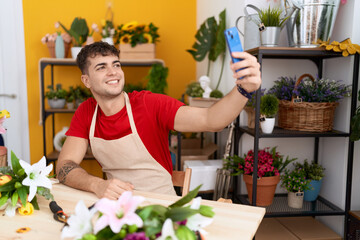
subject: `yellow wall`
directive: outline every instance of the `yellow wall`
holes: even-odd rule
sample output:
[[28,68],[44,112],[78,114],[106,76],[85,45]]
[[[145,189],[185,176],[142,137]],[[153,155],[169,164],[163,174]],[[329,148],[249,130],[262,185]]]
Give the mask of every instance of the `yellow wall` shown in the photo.
[[[40,58],[50,56],[47,47],[40,42],[41,38],[47,33],[55,33],[54,22],[60,21],[69,28],[74,17],[81,17],[86,19],[89,27],[95,22],[100,26],[100,20],[105,17],[107,2],[113,3],[114,23],[117,26],[134,20],[146,24],[153,22],[159,29],[160,40],[156,47],[156,57],[162,59],[169,68],[168,89],[167,94],[175,98],[180,98],[187,84],[196,79],[195,62],[185,50],[191,48],[196,30],[196,1],[190,0],[184,1],[150,0],[121,1],[123,0],[71,0],[53,1],[43,0],[23,0],[24,25],[25,37],[26,63],[28,95],[29,122],[30,136],[30,154],[32,163],[38,161],[43,155],[42,126],[38,125],[40,110],[39,87],[39,76],[38,63]],[[70,86],[81,84],[79,70],[75,67],[55,67],[55,83],[61,82],[66,90]],[[127,82],[136,82],[143,79],[150,68],[136,69],[124,68]],[[70,124],[72,114],[58,114],[55,118],[56,127],[55,132],[61,131],[62,127]],[[51,122],[49,117],[46,123],[48,132],[47,139],[48,151],[52,148]],[[45,78],[50,79],[50,67],[46,67]],[[101,39],[100,33],[95,33],[94,37],[96,41]],[[51,81],[46,81],[45,86],[49,85]]]

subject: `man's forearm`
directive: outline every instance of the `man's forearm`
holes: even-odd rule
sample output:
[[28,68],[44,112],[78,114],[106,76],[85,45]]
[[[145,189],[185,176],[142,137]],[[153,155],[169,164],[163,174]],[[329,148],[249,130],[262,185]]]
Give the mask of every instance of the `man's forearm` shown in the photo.
[[63,162],[61,166],[58,166],[57,171],[57,177],[60,182],[71,187],[82,190],[91,192],[95,192],[95,185],[104,180],[100,178],[93,176],[89,174],[75,162],[68,160]]
[[226,95],[225,97],[215,104],[210,107],[208,112],[207,121],[207,125],[210,126],[213,131],[218,131],[222,129],[231,123],[240,113],[244,107],[247,102],[247,98],[240,94],[235,86],[231,92]]

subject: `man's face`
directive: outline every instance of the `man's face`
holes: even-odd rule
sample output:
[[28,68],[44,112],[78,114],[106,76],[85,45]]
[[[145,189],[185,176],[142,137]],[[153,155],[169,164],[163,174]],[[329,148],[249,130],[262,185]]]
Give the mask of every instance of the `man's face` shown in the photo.
[[93,58],[89,58],[89,65],[88,69],[87,74],[83,74],[81,78],[86,87],[88,87],[96,98],[112,98],[116,97],[120,95],[123,89],[125,80],[123,71],[122,71],[120,63],[119,58],[115,56],[106,56],[98,55]]

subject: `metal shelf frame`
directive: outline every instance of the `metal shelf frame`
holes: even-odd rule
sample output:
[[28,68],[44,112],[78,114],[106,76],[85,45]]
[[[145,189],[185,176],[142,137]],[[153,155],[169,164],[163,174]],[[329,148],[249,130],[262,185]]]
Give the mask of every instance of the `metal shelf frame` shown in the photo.
[[[251,129],[244,127],[240,127],[240,118],[238,117],[236,123],[236,127],[234,135],[234,154],[239,154],[239,142],[242,134],[246,133],[254,137],[254,165],[252,201],[251,205],[256,205],[256,198],[258,159],[259,142],[260,138],[287,138],[310,137],[315,138],[314,149],[314,161],[318,161],[319,137],[349,137],[351,133],[350,124],[348,133],[335,130],[321,133],[313,132],[292,131],[278,128],[275,128],[273,134],[262,134],[259,128],[259,121],[255,121],[255,128]],[[348,233],[348,221],[351,202],[352,175],[354,151],[354,142],[349,140],[348,147],[346,186],[345,207],[344,211],[320,196],[314,204],[322,204],[330,208],[327,210],[319,210],[317,207],[310,210],[303,209],[297,212],[285,210],[282,210],[275,206],[282,202],[282,205],[288,205],[283,200],[285,196],[276,195],[274,199],[274,203],[267,208],[267,212],[265,217],[296,216],[314,216],[337,215],[341,215],[345,216],[344,227],[344,239],[347,239]],[[261,47],[252,49],[246,51],[256,57],[261,66],[263,59],[292,59],[309,60],[315,63],[318,69],[318,75],[321,79],[323,71],[323,61],[326,59],[342,57],[341,53],[332,52],[326,51],[321,48],[302,48],[280,47]],[[355,54],[354,56],[352,83],[352,89],[350,119],[354,114],[356,109],[359,72],[359,54]],[[238,181],[235,179],[234,184],[235,193],[233,197],[233,201],[242,203],[249,204],[248,200],[243,196],[239,195],[236,191],[238,188]],[[255,119],[259,119],[260,115],[260,98],[261,96],[260,87],[256,93]],[[304,208],[309,207],[306,202]]]

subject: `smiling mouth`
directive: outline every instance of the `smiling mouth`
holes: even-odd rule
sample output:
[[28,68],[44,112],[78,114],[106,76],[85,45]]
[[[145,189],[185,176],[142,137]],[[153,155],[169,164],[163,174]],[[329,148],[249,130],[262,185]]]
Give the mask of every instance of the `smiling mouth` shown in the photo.
[[106,84],[112,85],[117,84],[121,81],[119,79],[115,79],[113,80],[106,81]]

